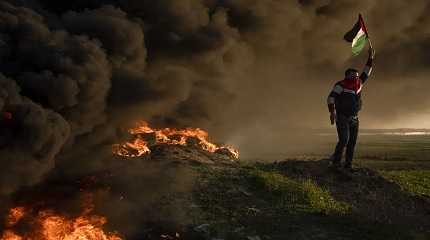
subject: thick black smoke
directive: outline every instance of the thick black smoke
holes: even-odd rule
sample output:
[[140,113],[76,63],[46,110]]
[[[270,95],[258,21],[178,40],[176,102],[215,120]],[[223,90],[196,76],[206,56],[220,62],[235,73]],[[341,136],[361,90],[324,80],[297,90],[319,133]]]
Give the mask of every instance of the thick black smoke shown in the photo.
[[5,77],[0,74],[0,105],[5,106],[7,110],[12,112],[17,123],[2,127],[7,129],[0,130],[1,136],[1,146],[0,153],[2,170],[0,176],[0,193],[11,193],[19,186],[32,184],[41,180],[41,177],[55,165],[54,159],[55,155],[59,152],[69,135],[69,126],[65,120],[57,113],[49,109],[45,109],[29,100],[19,95],[19,88],[14,81]]
[[365,90],[363,120],[369,126],[385,127],[396,123],[409,121],[411,116],[428,113],[430,102],[423,92],[429,91],[428,74],[430,42],[429,36],[430,4],[425,0],[415,0],[411,3],[400,0],[367,1],[328,1],[186,0],[93,0],[66,1],[34,0],[4,1],[0,2],[0,108],[12,112],[16,124],[1,151],[0,193],[9,193],[22,186],[34,184],[54,167],[72,172],[88,169],[96,170],[106,165],[103,159],[109,155],[108,146],[119,137],[116,130],[138,119],[145,119],[157,125],[203,127],[215,133],[215,138],[238,144],[244,153],[250,149],[284,149],[295,132],[290,129],[328,127],[325,99],[334,82],[340,80],[346,67],[359,67],[365,63],[365,56],[355,59],[350,59],[350,47],[342,39],[343,34],[353,25],[360,11],[365,16],[377,53],[375,73]]

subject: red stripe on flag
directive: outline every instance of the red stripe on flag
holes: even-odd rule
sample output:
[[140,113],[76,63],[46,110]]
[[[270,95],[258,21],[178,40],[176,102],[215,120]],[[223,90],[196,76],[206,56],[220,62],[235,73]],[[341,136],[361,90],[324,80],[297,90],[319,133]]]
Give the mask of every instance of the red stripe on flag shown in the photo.
[[363,29],[366,34],[367,38],[368,36],[368,34],[367,29],[365,25],[364,21],[361,14],[359,14],[359,20],[361,28]]

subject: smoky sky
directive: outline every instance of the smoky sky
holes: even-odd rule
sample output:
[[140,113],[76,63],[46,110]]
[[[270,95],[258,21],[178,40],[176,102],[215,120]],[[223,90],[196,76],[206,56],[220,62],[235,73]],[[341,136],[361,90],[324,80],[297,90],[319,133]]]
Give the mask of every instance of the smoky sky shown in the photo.
[[19,187],[35,183],[55,167],[88,166],[95,168],[103,164],[95,160],[91,162],[84,156],[119,139],[117,129],[144,118],[156,126],[182,127],[186,126],[206,128],[216,140],[238,145],[246,151],[258,143],[282,148],[283,140],[291,139],[297,129],[312,129],[330,126],[325,100],[333,84],[343,78],[344,69],[350,67],[363,68],[367,53],[351,58],[350,47],[341,37],[353,26],[359,13],[363,13],[376,53],[374,73],[364,90],[363,126],[385,127],[395,122],[408,121],[409,117],[429,113],[430,102],[426,94],[430,89],[429,77],[430,23],[430,3],[426,0],[403,1],[399,0],[364,1],[334,0],[315,1],[233,0],[118,0],[64,1],[36,0],[2,1],[0,6],[0,108],[10,111],[15,115],[16,128],[8,139],[9,144],[0,150],[2,165],[0,184],[0,193],[9,193]]

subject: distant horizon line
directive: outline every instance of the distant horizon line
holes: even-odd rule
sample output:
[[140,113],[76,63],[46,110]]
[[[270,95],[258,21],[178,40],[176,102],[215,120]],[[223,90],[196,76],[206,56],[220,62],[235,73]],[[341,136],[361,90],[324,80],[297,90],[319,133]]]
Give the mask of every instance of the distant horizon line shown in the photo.
[[[361,128],[360,131],[403,131],[421,131],[430,132],[430,128]],[[311,130],[313,130],[317,131],[324,130],[332,130],[332,128],[315,128]]]

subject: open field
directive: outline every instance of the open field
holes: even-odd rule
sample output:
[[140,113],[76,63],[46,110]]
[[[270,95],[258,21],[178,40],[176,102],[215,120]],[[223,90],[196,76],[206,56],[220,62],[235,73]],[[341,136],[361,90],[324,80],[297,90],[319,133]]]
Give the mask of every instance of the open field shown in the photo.
[[[365,135],[361,137],[357,146],[355,163],[359,166],[382,170],[430,170],[430,136],[426,135],[422,136],[416,136],[412,135],[408,136],[390,135]],[[325,146],[330,153],[329,147],[335,146],[335,141],[325,145]]]
[[[354,162],[358,166],[367,167],[371,167],[375,169],[385,170],[396,169],[398,170],[405,169],[409,170],[414,169],[421,170],[430,169],[430,135],[404,135],[396,134],[394,135],[364,132],[359,137],[356,148]],[[286,158],[324,159],[330,157],[336,145],[337,137],[333,131],[317,135],[311,142],[312,149],[307,148],[302,150],[300,148],[292,153],[285,153]]]
[[217,238],[224,239],[371,239],[430,239],[430,136],[365,135],[360,137],[355,166],[357,170],[353,173],[329,169],[327,157],[335,143],[335,137],[322,136],[315,144],[314,152],[301,153],[276,162],[245,163],[229,166],[205,166],[197,169],[202,173],[195,196],[197,202],[202,211],[195,223],[208,223],[200,229],[205,239]]

